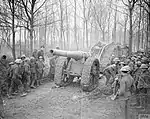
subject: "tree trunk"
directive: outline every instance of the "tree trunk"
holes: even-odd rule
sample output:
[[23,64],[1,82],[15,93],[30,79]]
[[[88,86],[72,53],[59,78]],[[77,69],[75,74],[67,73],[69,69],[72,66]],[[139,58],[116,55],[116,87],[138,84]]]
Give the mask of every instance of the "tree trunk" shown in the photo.
[[142,16],[143,14],[142,21],[142,32],[141,43],[141,47],[143,50],[144,46],[144,33],[145,25],[144,16],[145,12],[143,11],[145,11],[143,7]]
[[126,45],[126,33],[127,27],[128,15],[126,15],[125,19],[124,32],[124,40],[123,44]]
[[85,23],[86,27],[86,46],[88,49],[89,44],[88,37],[88,23],[87,19]]
[[67,27],[66,30],[67,28],[66,35],[67,45],[67,49],[70,49],[69,44],[69,26],[68,15],[67,2],[66,5],[66,23]]
[[110,0],[110,4],[109,2],[110,6],[109,4],[109,10],[108,23],[108,39],[107,39],[109,44],[110,40],[110,21],[112,10],[111,12],[112,0]]
[[133,33],[132,28],[132,15],[133,9],[131,8],[129,8],[129,28],[130,26],[129,31],[129,55],[131,55],[132,51],[132,41],[133,43],[132,39],[133,35],[132,37]]
[[24,50],[25,56],[26,54],[26,44],[27,46],[26,37],[26,29],[24,29],[24,39],[25,43]]
[[46,50],[47,46],[46,48],[47,42],[47,1],[45,4],[45,12],[46,10],[45,17],[45,33],[44,38],[45,36],[44,44],[45,49],[44,47],[45,51],[46,53]]
[[12,0],[12,42],[13,44],[12,49],[12,53],[14,60],[16,59],[15,48],[15,25],[14,27],[15,23],[15,19],[14,21],[15,15],[15,11],[14,0]]
[[[118,41],[117,40],[116,38],[116,34],[117,22],[117,6],[116,4],[115,12],[114,23],[113,36],[112,37],[114,42]],[[116,1],[117,3],[117,0]]]
[[141,23],[141,6],[140,8],[140,13],[139,18],[138,31],[138,37],[137,46],[137,50],[139,50],[140,42],[140,38],[141,34],[140,36],[141,31],[140,33]]
[[60,24],[60,37],[59,42],[60,44],[62,50],[63,48],[63,13],[62,2],[63,1],[59,0],[60,4],[60,21],[61,19]]
[[77,51],[78,49],[78,45],[77,36],[77,32],[76,19],[76,0],[74,0],[74,4],[75,6],[74,9],[75,7],[74,16],[74,39],[76,43]]
[[20,43],[20,57],[21,55],[21,48],[22,50],[21,44],[22,40],[21,42],[21,26],[20,28],[20,41],[19,39]]
[[150,31],[150,13],[147,13],[147,26],[146,39],[146,53],[148,53],[149,47],[150,42],[149,44],[150,41],[150,33],[149,35]]
[[34,26],[34,22],[33,19],[34,21],[33,11],[31,14],[30,27],[30,56],[32,54],[33,50],[33,33],[34,27],[33,24]]

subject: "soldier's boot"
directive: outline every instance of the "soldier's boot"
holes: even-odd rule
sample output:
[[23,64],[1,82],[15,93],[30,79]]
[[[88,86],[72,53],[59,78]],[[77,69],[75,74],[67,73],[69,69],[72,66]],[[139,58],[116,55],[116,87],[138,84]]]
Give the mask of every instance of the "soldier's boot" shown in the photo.
[[24,92],[24,90],[23,86],[21,86],[17,87],[19,88],[19,92],[21,97],[23,97],[27,95],[28,94]]
[[39,80],[39,85],[40,85],[44,84],[42,83],[42,79]]
[[37,88],[33,85],[35,84],[35,80],[32,80],[31,85],[30,87],[34,89]]
[[37,81],[37,87],[41,86],[40,85],[40,81],[38,79]]
[[30,89],[30,84],[31,80],[30,82],[30,77],[29,77],[26,84],[26,92],[30,93],[28,92],[32,91]]

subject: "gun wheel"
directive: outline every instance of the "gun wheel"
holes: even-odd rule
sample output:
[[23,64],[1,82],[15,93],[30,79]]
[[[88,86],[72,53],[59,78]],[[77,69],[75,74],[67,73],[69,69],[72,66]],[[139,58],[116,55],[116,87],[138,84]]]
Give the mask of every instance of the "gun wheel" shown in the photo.
[[62,87],[62,86],[66,86],[70,84],[71,82],[72,81],[68,78],[67,77],[66,73],[65,75],[65,71],[67,68],[67,58],[63,57],[59,57],[56,65],[55,70],[54,80],[55,84]]
[[89,92],[93,90],[98,86],[99,72],[99,60],[95,58],[90,57],[90,58],[87,59],[84,65],[83,72],[82,70],[81,82],[81,86],[83,91]]

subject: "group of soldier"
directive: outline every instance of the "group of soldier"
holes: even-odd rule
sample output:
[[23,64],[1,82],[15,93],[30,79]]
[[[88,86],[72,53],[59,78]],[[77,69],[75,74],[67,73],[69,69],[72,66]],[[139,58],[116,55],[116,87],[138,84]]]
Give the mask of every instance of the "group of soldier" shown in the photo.
[[29,58],[24,55],[21,55],[23,56],[17,58],[15,61],[9,62],[7,60],[7,56],[5,55],[3,55],[0,61],[1,69],[1,83],[5,86],[1,86],[1,92],[4,92],[7,97],[8,95],[8,98],[12,98],[15,95],[26,96],[31,90],[31,88],[35,88],[42,84],[42,80],[44,65],[44,56],[43,49],[42,46],[40,51],[35,50],[33,53],[32,57]]
[[[114,100],[119,97],[123,97],[127,98],[133,95],[150,95],[150,60],[148,56],[143,52],[138,52],[128,57],[124,55],[123,54],[120,58],[116,58],[113,56],[112,55],[111,62],[103,71],[103,75],[105,75],[106,79],[106,85],[110,85],[112,87],[113,91],[113,95],[111,95],[111,99]],[[148,99],[144,98],[141,100],[138,98],[135,104],[135,105],[141,107],[139,106],[146,104]]]
[[[121,57],[117,58],[113,55],[112,55],[110,64],[106,67],[104,68],[103,72],[103,76],[107,77],[106,78],[106,85],[110,85],[112,87],[113,91],[113,95],[111,95],[111,99],[114,100],[119,97],[121,96],[128,97],[133,95],[134,94],[138,95],[139,94],[143,94],[148,95],[150,92],[150,58],[143,52],[139,52],[129,56],[122,55]],[[3,89],[5,93],[8,98],[12,98],[13,96],[18,94],[21,96],[25,96],[30,92],[32,88],[34,89],[38,87],[38,86],[42,84],[42,78],[44,70],[44,56],[43,47],[41,47],[40,51],[35,50],[30,58],[23,55],[12,62],[7,63],[7,56],[5,55],[4,54],[0,60],[0,75],[1,85],[6,84],[7,85],[1,86],[1,93]],[[56,60],[58,56],[53,56],[55,55],[51,54],[52,55],[50,59],[50,66],[49,75],[51,80],[53,80],[54,79],[55,69]],[[138,98],[135,105],[139,106],[147,101],[146,99],[141,102]],[[2,101],[0,97],[0,99],[0,104]],[[57,50],[60,47],[56,47]],[[0,95],[1,97],[3,94]],[[1,109],[0,112],[2,112]]]

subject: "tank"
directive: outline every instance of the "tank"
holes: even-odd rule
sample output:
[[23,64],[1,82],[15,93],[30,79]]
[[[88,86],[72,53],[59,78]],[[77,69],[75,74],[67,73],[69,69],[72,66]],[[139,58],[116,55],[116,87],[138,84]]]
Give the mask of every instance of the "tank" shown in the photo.
[[82,90],[85,91],[89,92],[93,90],[98,86],[99,74],[99,61],[97,58],[91,57],[90,53],[81,51],[67,51],[55,49],[51,49],[50,52],[51,53],[58,56],[56,60],[55,72],[54,79],[55,84],[61,87],[63,86],[63,87],[68,85],[74,82],[74,79],[78,79],[78,83],[80,83]]

